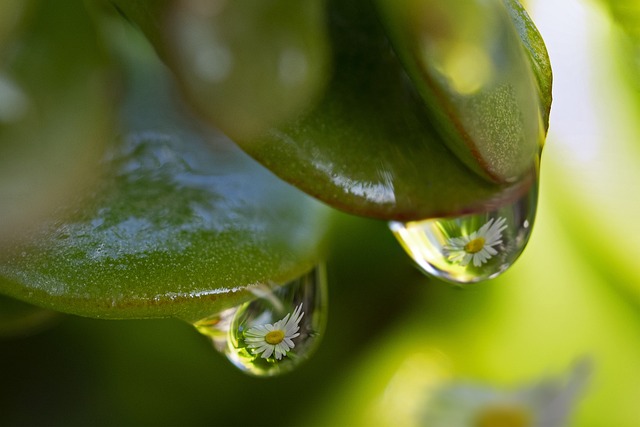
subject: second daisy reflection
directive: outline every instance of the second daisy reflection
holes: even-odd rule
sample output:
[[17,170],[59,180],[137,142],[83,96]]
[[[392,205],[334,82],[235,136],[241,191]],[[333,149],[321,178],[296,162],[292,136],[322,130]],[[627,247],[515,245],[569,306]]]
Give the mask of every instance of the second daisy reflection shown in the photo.
[[421,270],[425,273],[455,284],[474,283],[496,277],[510,267],[522,252],[530,236],[535,217],[537,202],[537,182],[527,193],[514,202],[485,212],[450,218],[440,218],[402,223],[398,222],[390,222],[390,228],[404,248]]

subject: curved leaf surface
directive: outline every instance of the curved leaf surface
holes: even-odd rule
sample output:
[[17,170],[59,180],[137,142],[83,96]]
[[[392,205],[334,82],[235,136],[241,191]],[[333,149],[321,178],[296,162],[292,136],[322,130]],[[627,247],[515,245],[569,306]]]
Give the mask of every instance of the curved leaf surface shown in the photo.
[[106,173],[100,185],[82,207],[65,213],[25,244],[15,248],[0,264],[0,291],[16,298],[61,311],[100,318],[138,318],[175,316],[192,321],[238,304],[251,296],[251,285],[270,282],[283,283],[305,273],[318,261],[326,211],[319,203],[279,180],[251,159],[220,133],[204,128],[177,108],[166,71],[143,51],[138,50],[128,53],[130,64],[129,93],[122,112],[124,130],[104,160]]
[[[524,54],[521,42],[502,0],[481,1],[471,0],[452,2],[436,0],[377,0],[378,9],[392,44],[430,113],[434,118],[443,141],[466,165],[483,176],[497,182],[512,182],[527,174],[536,162],[544,139],[536,80],[530,63]],[[514,16],[524,19],[519,10]]]
[[270,1],[252,0],[219,1],[139,0],[112,0],[113,4],[130,20],[140,26],[161,56],[178,78],[183,92],[198,110],[230,137],[248,138],[261,133],[272,124],[288,118],[315,99],[326,80],[327,62],[328,57],[325,22],[325,0],[294,2],[283,0]]
[[413,84],[407,78],[405,68],[391,47],[374,8],[367,2],[336,2],[331,2],[330,32],[332,39],[334,72],[327,91],[314,108],[302,111],[298,117],[284,125],[275,127],[259,138],[236,141],[248,152],[280,176],[312,195],[340,209],[361,215],[385,219],[406,220],[455,215],[489,209],[493,206],[513,201],[527,190],[531,183],[531,174],[516,183],[495,183],[480,177],[459,160],[444,143],[437,129],[438,120],[428,111]]
[[526,52],[529,58],[536,81],[540,103],[540,108],[545,134],[548,129],[550,112],[552,101],[552,83],[553,79],[550,61],[546,47],[541,35],[526,11],[518,0],[505,0],[505,4],[509,12],[514,25],[519,35]]

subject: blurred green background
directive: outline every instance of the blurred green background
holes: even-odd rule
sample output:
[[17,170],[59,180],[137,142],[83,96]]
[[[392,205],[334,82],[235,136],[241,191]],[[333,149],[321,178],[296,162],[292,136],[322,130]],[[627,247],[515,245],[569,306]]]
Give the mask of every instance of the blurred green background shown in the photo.
[[[252,379],[236,370],[191,325],[175,320],[105,321],[62,315],[54,316],[46,329],[0,339],[0,425],[429,425],[429,415],[444,425],[456,425],[448,412],[480,411],[486,406],[524,402],[533,412],[550,410],[521,391],[536,391],[545,380],[554,384],[542,395],[554,402],[555,414],[567,413],[567,426],[640,426],[640,234],[640,146],[640,12],[635,3],[567,0],[535,0],[526,4],[547,45],[554,70],[554,96],[549,135],[543,154],[539,210],[532,239],[519,261],[501,277],[460,290],[418,273],[383,223],[340,214],[334,227],[328,269],[330,299],[327,330],[317,354],[297,371],[279,378]],[[456,410],[438,402],[439,390],[460,390]],[[527,425],[502,423],[495,417],[486,426]]]

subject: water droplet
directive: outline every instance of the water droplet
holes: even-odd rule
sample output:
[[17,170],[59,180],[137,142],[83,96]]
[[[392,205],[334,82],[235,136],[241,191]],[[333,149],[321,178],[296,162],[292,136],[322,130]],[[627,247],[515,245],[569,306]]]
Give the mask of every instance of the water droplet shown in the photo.
[[295,48],[287,48],[280,53],[278,60],[278,75],[283,85],[291,87],[304,84],[308,73],[308,62],[304,52]]
[[216,350],[222,353],[237,367],[247,373],[258,376],[272,376],[291,371],[308,358],[317,347],[324,329],[326,313],[326,282],[324,265],[320,265],[304,275],[282,286],[272,285],[259,285],[252,289],[256,299],[199,321],[194,324],[198,331],[210,338]]
[[406,251],[425,273],[456,284],[473,283],[497,277],[511,266],[523,251],[530,236],[537,205],[537,183],[534,183],[528,193],[514,203],[483,213],[451,218],[441,218],[403,223],[392,221],[389,225],[394,234]]
[[3,75],[0,75],[0,124],[8,124],[20,120],[26,113],[29,107],[29,100],[27,96],[17,84]]
[[215,83],[224,81],[230,75],[232,71],[234,60],[233,56],[229,48],[223,45],[216,45],[212,43],[210,46],[204,46],[194,52],[194,69],[199,77],[206,81]]

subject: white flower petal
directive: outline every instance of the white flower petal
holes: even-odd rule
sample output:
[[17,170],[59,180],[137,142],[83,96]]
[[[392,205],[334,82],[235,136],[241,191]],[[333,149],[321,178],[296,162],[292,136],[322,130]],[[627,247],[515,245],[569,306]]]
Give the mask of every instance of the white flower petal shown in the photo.
[[492,247],[488,246],[485,246],[485,248],[483,248],[483,251],[487,252],[489,257],[496,255],[498,252],[497,250]]
[[249,335],[258,336],[266,335],[269,331],[270,330],[265,327],[265,325],[259,325],[251,328],[245,332],[245,335]]
[[[477,232],[478,235],[482,236],[486,236],[487,234],[487,232],[490,228],[493,222],[493,218],[492,218],[480,228]],[[472,239],[476,238],[476,232],[472,233]]]
[[474,254],[473,259],[473,264],[476,268],[477,267],[481,266],[483,262],[480,255],[476,254]]
[[[302,308],[302,303],[294,309],[293,313],[287,313],[284,318],[272,324],[256,325],[244,332],[244,342],[254,355],[261,354],[261,358],[268,359],[273,355],[278,361],[283,358],[291,349],[295,347],[295,343],[291,340],[301,334],[297,332],[300,328],[299,323],[304,315]],[[273,331],[281,331],[284,335],[282,341],[277,344],[271,344],[266,341],[266,335]]]
[[493,247],[502,244],[502,240],[500,239],[497,240],[493,242],[487,243],[486,242],[485,247]]
[[278,349],[284,354],[285,354],[293,347],[291,347],[285,343],[285,340],[277,345],[277,349]]
[[466,252],[462,251],[457,251],[450,254],[449,255],[449,260],[452,262],[459,262],[463,260],[466,254]]
[[502,217],[497,220],[495,224],[494,224],[484,233],[487,237],[487,239],[491,238],[495,238],[495,236],[499,236],[506,228],[507,230],[507,225],[505,224],[506,220],[506,219]]
[[451,250],[462,249],[468,242],[468,240],[465,241],[464,239],[460,238],[452,238],[448,240],[447,245],[444,246],[449,248],[450,246]]
[[461,262],[460,260],[460,265],[463,266],[463,267],[468,265],[471,260],[473,256],[472,254],[466,253],[463,258]]
[[274,346],[268,346],[264,351],[264,352],[261,357],[265,359],[269,358],[272,354],[274,350]]
[[275,356],[277,360],[279,360],[284,356],[286,355],[286,350],[285,350],[279,345],[277,346],[275,346]]
[[288,314],[282,319],[275,323],[279,326],[279,329],[283,328],[281,327],[287,324],[291,315],[290,313],[286,313]]
[[262,346],[251,347],[251,350],[253,354],[258,355],[266,351],[266,350],[270,348],[270,346],[268,345],[260,345]]
[[[506,224],[506,218],[500,217],[497,219],[491,218],[477,230],[466,236],[454,237],[449,239],[443,247],[443,252],[450,262],[454,263],[458,263],[463,267],[467,267],[471,261],[475,267],[479,267],[494,256],[498,254],[498,249],[493,247],[502,244],[502,232],[508,228]],[[467,243],[477,239],[484,239],[481,249],[477,252],[466,252],[465,247]]]

